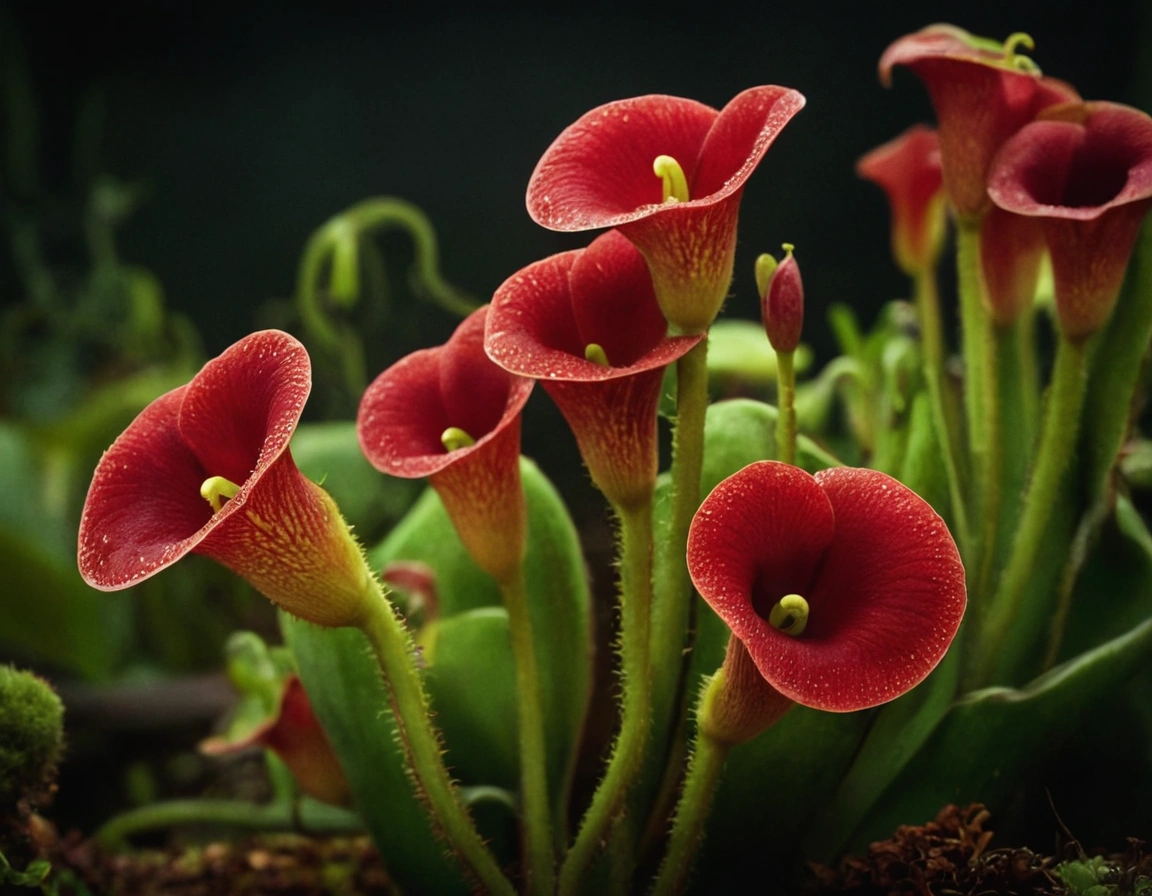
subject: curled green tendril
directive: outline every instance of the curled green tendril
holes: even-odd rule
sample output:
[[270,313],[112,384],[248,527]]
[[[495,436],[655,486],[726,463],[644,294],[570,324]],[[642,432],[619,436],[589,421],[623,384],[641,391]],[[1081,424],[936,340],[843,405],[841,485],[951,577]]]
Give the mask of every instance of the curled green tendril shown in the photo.
[[1019,71],[1031,74],[1040,74],[1039,68],[1031,58],[1017,52],[1021,47],[1030,52],[1036,47],[1033,38],[1025,32],[1015,32],[1004,41],[1003,56],[1005,64],[1009,67]]
[[345,313],[354,308],[362,296],[362,273],[372,273],[375,255],[365,241],[370,234],[387,229],[401,229],[413,240],[414,253],[408,279],[416,295],[462,317],[474,311],[478,304],[442,277],[440,270],[438,245],[434,228],[426,215],[417,206],[396,197],[379,197],[360,202],[331,219],[313,233],[305,247],[298,270],[296,296],[297,306],[307,335],[321,348],[341,360],[344,378],[351,391],[358,394],[365,386],[363,334],[333,311],[329,303]]

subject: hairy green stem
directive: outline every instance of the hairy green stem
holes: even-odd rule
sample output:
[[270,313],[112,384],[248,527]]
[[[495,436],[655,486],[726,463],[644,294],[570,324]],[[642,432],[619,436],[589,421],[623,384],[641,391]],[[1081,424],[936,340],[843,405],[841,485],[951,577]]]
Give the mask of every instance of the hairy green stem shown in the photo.
[[975,653],[973,666],[968,683],[969,688],[991,684],[1007,633],[1019,610],[1019,605],[1033,572],[1042,539],[1063,475],[1075,450],[1085,389],[1085,344],[1071,342],[1061,336],[1057,349],[1055,365],[1045,407],[1035,463],[1024,497],[1019,521],[1007,564],[991,602],[976,618],[977,632],[970,642]]
[[795,379],[794,352],[778,352],[777,353],[778,417],[776,428],[776,459],[784,463],[795,465],[797,428],[795,404]]
[[970,455],[976,482],[982,481],[987,445],[986,419],[982,405],[987,394],[983,380],[987,370],[984,356],[987,350],[985,323],[987,312],[983,305],[980,251],[981,219],[960,219],[957,231],[957,270],[962,330],[962,348],[965,376],[965,405]]
[[375,653],[390,695],[401,745],[411,766],[419,792],[431,812],[434,823],[470,874],[489,893],[513,896],[514,888],[481,838],[443,761],[443,749],[439,734],[432,724],[427,695],[419,672],[415,664],[415,646],[405,625],[379,589],[372,599],[366,600],[367,612],[361,627]]
[[702,731],[698,731],[675,815],[667,852],[659,870],[652,891],[652,896],[674,896],[685,891],[702,838],[703,830],[729,749],[728,745],[717,742]]
[[962,556],[967,556],[971,538],[961,464],[961,433],[954,406],[949,402],[946,392],[945,352],[940,314],[938,291],[934,271],[925,271],[914,277],[914,296],[920,324],[926,389],[932,418],[942,456],[948,486],[951,514]]
[[984,368],[980,381],[985,393],[980,408],[983,420],[985,448],[979,476],[976,483],[980,510],[981,542],[977,570],[976,593],[982,600],[986,600],[987,583],[995,565],[1003,490],[1004,460],[1002,390],[1021,385],[1007,383],[1001,367],[1001,353],[1011,351],[1015,341],[1010,332],[998,328],[989,315],[985,314],[980,321],[984,343],[982,358]]
[[622,672],[621,723],[605,773],[582,820],[577,836],[561,867],[559,893],[563,896],[574,896],[579,893],[595,855],[624,806],[629,789],[642,768],[652,717],[651,707],[650,632],[652,554],[652,504],[649,500],[634,508],[616,508],[620,523],[620,595],[621,625],[619,638]]
[[697,345],[677,361],[677,412],[673,434],[671,474],[672,482],[672,502],[671,521],[665,543],[660,546],[658,560],[662,572],[656,578],[663,586],[653,609],[652,664],[655,691],[659,700],[668,689],[678,689],[688,611],[692,589],[685,558],[688,529],[700,502],[700,480],[703,463],[705,422],[708,403],[707,336]]
[[555,890],[555,857],[546,769],[546,739],[537,660],[524,575],[521,566],[508,581],[499,583],[508,614],[516,674],[518,731],[520,754],[520,777],[527,893],[546,896]]
[[994,411],[996,436],[990,444],[988,472],[997,472],[995,479],[990,479],[984,498],[982,538],[984,549],[977,587],[974,592],[982,600],[990,600],[989,592],[1007,558],[1020,509],[1020,499],[1026,488],[1034,435],[1034,406],[1037,402],[1034,369],[1034,352],[1029,351],[1031,328],[1030,320],[1024,318],[1009,325],[994,327],[991,352],[995,354]]
[[[687,714],[687,650],[691,645],[694,612],[693,591],[686,564],[687,533],[701,499],[700,488],[708,398],[707,337],[677,362],[677,411],[672,437],[670,512],[656,551],[655,596],[652,611],[651,657],[653,750],[648,758],[643,784],[634,794],[635,809],[649,813],[654,799],[657,813],[663,808],[658,796],[670,777],[674,786],[682,770],[684,741],[672,735],[683,728]],[[637,820],[637,831],[645,830],[644,820]],[[662,826],[664,821],[653,816],[651,822]]]

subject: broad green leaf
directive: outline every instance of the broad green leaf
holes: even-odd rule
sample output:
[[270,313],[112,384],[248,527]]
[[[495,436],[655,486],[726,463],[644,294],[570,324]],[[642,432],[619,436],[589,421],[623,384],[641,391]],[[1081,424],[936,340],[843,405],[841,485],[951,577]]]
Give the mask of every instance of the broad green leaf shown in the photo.
[[882,711],[851,770],[810,840],[819,858],[826,858],[848,845],[858,849],[871,838],[888,835],[895,824],[914,823],[933,817],[940,804],[978,801],[993,806],[1011,794],[1025,778],[1036,751],[1052,745],[1083,724],[1083,718],[1143,666],[1148,666],[1148,649],[1152,640],[1152,575],[1152,537],[1128,500],[1121,498],[1117,507],[1117,528],[1112,536],[1102,541],[1086,566],[1077,597],[1087,617],[1069,630],[1077,635],[1070,646],[1090,648],[1020,690],[994,688],[967,695],[946,709],[949,694],[954,692],[954,663],[959,654],[954,648],[929,680]]
[[5,583],[0,601],[0,642],[9,652],[27,660],[44,660],[89,678],[108,678],[123,651],[126,633],[124,601],[112,599],[86,586],[76,567],[75,534],[65,522],[63,508],[53,513],[49,477],[20,428],[0,424],[0,510],[0,569],[4,570]]
[[855,850],[880,837],[887,836],[898,824],[919,822],[932,818],[943,804],[980,802],[993,807],[1001,806],[1025,781],[1038,753],[1048,750],[1091,717],[1097,703],[1123,685],[1135,672],[1148,664],[1152,649],[1152,619],[1133,630],[1041,676],[1024,689],[990,688],[970,694],[957,701],[912,761],[908,763],[852,837],[848,848]]
[[[709,407],[706,420],[704,462],[701,485],[701,494],[706,495],[721,481],[752,462],[774,458],[776,451],[775,430],[778,413],[776,408],[762,402],[742,398],[717,402]],[[805,435],[799,435],[797,443],[797,465],[810,473],[841,464],[834,456]]]
[[508,722],[516,716],[517,693],[507,614],[501,607],[485,607],[460,614],[438,623],[434,651],[424,653],[429,662],[426,683],[448,751],[446,760],[462,785],[488,785],[514,791],[518,789],[518,746],[516,726]]
[[867,816],[888,786],[923,745],[950,708],[956,691],[960,652],[952,649],[925,681],[908,693],[880,709],[859,750],[828,803],[814,819],[811,831],[806,836],[806,854],[822,861],[831,861]]
[[871,718],[871,712],[835,714],[797,706],[774,726],[754,740],[733,749],[728,757],[708,822],[707,833],[701,851],[693,893],[735,892],[731,887],[753,874],[763,874],[765,868],[785,869],[808,820],[840,780]]
[[897,478],[929,503],[943,517],[947,518],[950,506],[949,488],[932,414],[929,396],[926,391],[921,391],[913,398],[908,429],[908,440],[900,469]]
[[[1104,523],[1097,546],[1085,563],[1073,595],[1060,658],[1066,661],[1130,630],[1152,615],[1152,536],[1129,497],[1118,495],[1114,516]],[[1142,586],[1133,585],[1133,570],[1148,570]]]
[[294,460],[301,471],[329,491],[344,516],[362,538],[377,538],[386,525],[400,519],[420,492],[420,484],[414,481],[383,476],[371,466],[360,449],[354,421],[335,421],[304,424],[298,427],[291,444]]
[[[775,383],[777,374],[776,355],[768,341],[762,324],[753,320],[726,318],[715,322],[709,330],[708,368],[710,381],[723,384],[760,386]],[[810,347],[802,344],[797,348],[794,363],[796,374],[802,374],[812,365],[813,353]]]
[[[528,547],[525,570],[541,682],[549,756],[549,785],[560,813],[566,800],[591,687],[591,662],[590,597],[578,535],[558,494],[533,462],[522,460],[522,474],[529,510]],[[438,497],[430,488],[388,538],[368,555],[376,569],[395,561],[421,561],[434,571],[441,620],[481,606],[501,606],[502,601],[496,584],[474,564],[464,549]]]
[[1133,398],[1139,380],[1141,364],[1152,334],[1152,222],[1146,222],[1139,238],[1117,307],[1098,340],[1090,365],[1087,397],[1081,420],[1079,463],[1074,460],[1065,474],[1058,501],[1053,504],[1039,556],[1049,561],[1038,565],[1036,577],[1022,601],[1020,611],[1006,639],[997,681],[1019,682],[1037,671],[1045,649],[1059,578],[1082,513],[1096,513],[1107,498],[1107,484],[1128,429]]
[[353,793],[356,806],[391,875],[404,890],[464,895],[470,891],[460,866],[434,834],[431,822],[415,793],[397,742],[387,695],[366,638],[356,629],[321,629],[281,613],[281,622],[287,643],[292,650],[313,707],[337,753]]
[[[442,729],[450,763],[464,785],[514,787],[517,781],[515,702],[506,618],[496,586],[467,556],[437,496],[430,488],[382,544],[369,553],[376,569],[394,561],[420,561],[433,569],[440,614],[427,682],[438,724]],[[344,765],[362,814],[393,875],[414,891],[441,892],[436,882],[418,876],[422,863],[434,861],[447,893],[460,876],[453,865],[432,857],[441,854],[402,766],[379,675],[359,631],[323,631],[289,619],[284,623],[304,682]],[[557,493],[530,460],[521,462],[529,514],[526,574],[540,666],[549,750],[549,779],[558,815],[563,811],[588,699],[591,675],[589,594],[577,534]]]

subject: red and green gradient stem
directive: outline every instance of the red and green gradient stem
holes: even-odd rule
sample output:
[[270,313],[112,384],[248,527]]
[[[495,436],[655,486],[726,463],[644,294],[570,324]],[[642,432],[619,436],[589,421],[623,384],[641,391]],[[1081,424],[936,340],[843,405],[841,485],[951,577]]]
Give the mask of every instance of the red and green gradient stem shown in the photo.
[[653,544],[652,529],[652,504],[650,500],[632,508],[615,507],[620,525],[620,631],[619,638],[622,672],[621,723],[605,773],[581,822],[578,833],[561,867],[559,886],[560,896],[575,896],[582,891],[592,862],[624,806],[629,790],[642,769],[652,721],[652,688],[650,662],[651,581]]
[[420,794],[429,808],[435,824],[467,870],[484,892],[514,896],[515,890],[479,834],[443,761],[443,747],[439,734],[432,724],[428,698],[419,672],[414,664],[415,646],[404,624],[373,578],[373,592],[365,599],[365,618],[361,626],[376,656],[389,692],[401,745],[412,768]]

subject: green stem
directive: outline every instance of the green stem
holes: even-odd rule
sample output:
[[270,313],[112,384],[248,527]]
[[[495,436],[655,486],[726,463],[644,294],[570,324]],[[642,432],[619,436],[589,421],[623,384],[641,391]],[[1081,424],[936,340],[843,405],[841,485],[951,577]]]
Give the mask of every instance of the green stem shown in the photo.
[[984,357],[987,344],[984,321],[988,316],[982,300],[980,249],[981,219],[960,219],[957,232],[957,269],[962,331],[962,348],[965,376],[965,405],[970,454],[977,483],[981,481],[987,448],[986,421],[982,406],[986,393],[983,380],[986,370]]
[[1106,515],[1108,504],[1101,502],[1084,514],[1078,525],[1061,572],[1056,594],[1056,600],[1050,623],[1047,644],[1041,671],[1046,672],[1056,664],[1062,646],[1075,585],[1090,548]]
[[797,428],[795,404],[795,381],[794,352],[778,352],[776,353],[777,365],[778,403],[778,418],[776,428],[776,459],[787,464],[795,464]]
[[401,745],[411,765],[419,792],[431,811],[434,823],[454,850],[465,867],[486,892],[513,896],[515,891],[477,831],[443,761],[443,750],[439,735],[431,721],[428,700],[421,677],[414,663],[415,648],[406,627],[382,593],[366,601],[367,616],[361,627],[375,653],[389,691]]
[[[672,506],[669,525],[657,558],[660,567],[655,578],[659,590],[653,607],[651,667],[658,725],[669,712],[663,707],[681,695],[684,663],[685,634],[689,629],[692,589],[685,558],[688,529],[701,500],[700,482],[703,463],[705,422],[708,403],[707,336],[697,345],[677,361],[677,413],[672,438]],[[667,725],[675,724],[674,719],[668,719]]]
[[959,458],[961,439],[957,414],[946,393],[945,352],[940,315],[938,291],[934,271],[925,271],[914,277],[914,295],[920,323],[926,389],[932,418],[942,456],[948,487],[951,513],[962,556],[967,556],[971,539],[966,501]]
[[985,393],[981,405],[984,426],[985,450],[977,484],[981,519],[981,540],[977,571],[976,593],[983,601],[996,559],[1004,476],[1004,446],[1002,392],[1020,388],[1020,382],[1009,383],[1001,366],[1001,355],[1011,353],[1015,345],[1015,337],[1012,330],[1004,330],[996,326],[990,315],[984,314],[981,320],[984,348],[982,354],[984,369],[980,381]]
[[[694,608],[693,591],[685,560],[688,529],[701,500],[700,483],[703,463],[705,422],[708,404],[707,336],[677,362],[677,414],[672,435],[671,506],[657,546],[651,642],[652,722],[654,749],[648,759],[643,786],[634,793],[635,810],[647,813],[662,780],[677,780],[682,768],[684,743],[672,735],[683,727],[687,713],[687,649],[691,644]],[[637,830],[644,830],[644,820],[637,820]],[[653,822],[662,826],[664,822],[653,817]]]
[[546,743],[538,667],[523,570],[521,566],[510,581],[500,583],[508,615],[516,673],[518,731],[520,754],[520,783],[523,814],[527,892],[544,896],[553,892],[555,884],[555,858],[546,769]]
[[146,831],[185,825],[211,825],[256,830],[293,830],[298,824],[311,832],[361,831],[362,823],[355,813],[310,800],[302,803],[299,812],[293,809],[293,801],[280,801],[263,805],[237,800],[187,799],[150,804],[117,815],[105,823],[95,834],[95,839],[106,849],[119,849],[133,835]]
[[624,805],[629,789],[642,767],[651,725],[651,672],[649,668],[652,553],[652,503],[648,501],[635,508],[616,508],[620,521],[621,554],[620,559],[620,585],[621,627],[619,639],[622,665],[622,700],[621,723],[606,771],[582,820],[577,836],[561,867],[559,894],[571,896],[580,892],[592,861]]
[[978,632],[971,642],[977,653],[970,688],[991,684],[1008,630],[1017,614],[1020,602],[1031,577],[1051,509],[1055,505],[1062,476],[1075,450],[1085,389],[1085,344],[1072,342],[1060,337],[1051,384],[1047,398],[1034,468],[1024,496],[1020,517],[1008,562],[992,600],[982,617],[977,615]]
[[676,810],[668,849],[653,886],[652,896],[674,896],[685,890],[702,838],[703,830],[729,749],[728,745],[719,743],[700,730],[690,759],[680,799]]
[[1019,500],[1025,491],[1034,435],[1034,413],[1032,409],[1038,400],[1033,372],[1034,356],[1028,345],[1032,330],[1029,319],[1023,318],[1009,325],[994,328],[992,351],[996,355],[995,400],[994,409],[996,437],[990,441],[989,472],[999,471],[994,481],[990,481],[985,495],[982,540],[984,548],[978,583],[973,593],[985,600],[1007,558],[1020,509]]

